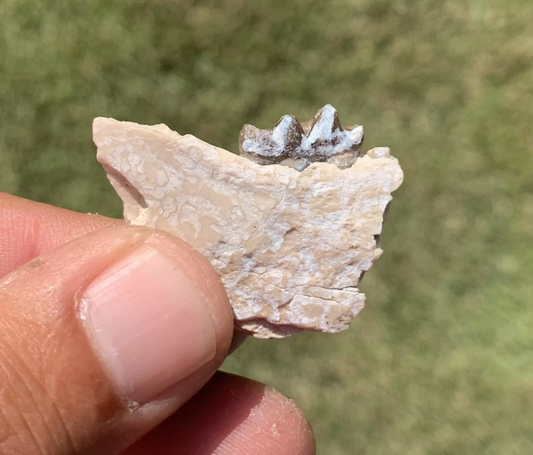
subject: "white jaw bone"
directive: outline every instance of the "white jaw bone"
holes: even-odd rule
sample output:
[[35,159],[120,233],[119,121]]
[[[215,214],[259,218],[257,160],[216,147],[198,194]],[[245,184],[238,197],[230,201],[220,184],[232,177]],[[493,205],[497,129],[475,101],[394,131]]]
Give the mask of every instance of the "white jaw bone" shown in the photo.
[[[347,140],[353,144],[349,150],[355,162],[342,169],[328,162],[311,162],[301,171],[280,164],[262,165],[206,143],[190,135],[181,136],[164,125],[146,126],[104,118],[95,118],[93,132],[98,151],[98,160],[104,165],[112,184],[124,202],[124,216],[129,223],[150,226],[168,231],[187,241],[208,259],[220,275],[232,304],[237,328],[261,338],[276,338],[307,330],[335,333],[348,328],[350,321],[364,306],[364,295],[356,289],[360,279],[382,252],[377,243],[382,227],[384,211],[392,198],[390,193],[398,188],[404,178],[400,166],[386,148],[374,149],[359,157],[362,128],[344,132],[335,127],[336,115],[330,116],[326,110],[313,126],[297,124],[287,115],[265,141],[274,147],[286,147],[292,136],[283,132],[290,129],[303,130],[305,137],[324,147],[335,147]],[[282,151],[275,159],[289,160],[314,159]],[[324,144],[324,135],[318,131],[332,130]]]

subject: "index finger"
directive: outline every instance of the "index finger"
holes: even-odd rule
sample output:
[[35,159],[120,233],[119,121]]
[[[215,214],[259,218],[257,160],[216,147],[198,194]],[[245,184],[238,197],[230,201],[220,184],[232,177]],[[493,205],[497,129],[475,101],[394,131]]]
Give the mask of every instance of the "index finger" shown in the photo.
[[84,214],[21,198],[0,192],[0,278],[32,259],[43,253],[93,231],[123,223],[123,221],[98,215]]

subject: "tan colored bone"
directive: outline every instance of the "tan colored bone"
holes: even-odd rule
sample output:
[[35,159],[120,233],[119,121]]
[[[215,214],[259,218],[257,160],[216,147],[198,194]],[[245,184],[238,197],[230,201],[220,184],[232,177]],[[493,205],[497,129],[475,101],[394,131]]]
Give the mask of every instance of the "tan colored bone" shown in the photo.
[[381,233],[384,211],[391,199],[391,193],[402,183],[403,175],[397,160],[391,157],[387,148],[374,149],[358,159],[352,167],[342,170],[329,163],[313,163],[301,172],[289,167],[278,165],[263,166],[202,141],[191,135],[181,136],[164,125],[146,126],[104,118],[96,118],[93,127],[94,141],[98,148],[98,159],[105,167],[112,184],[124,202],[124,217],[131,224],[152,226],[173,233],[191,244],[207,258],[219,273],[229,295],[238,328],[261,338],[284,337],[303,330],[338,332],[347,328],[352,318],[363,308],[365,299],[356,287],[362,275],[382,253],[375,240]]

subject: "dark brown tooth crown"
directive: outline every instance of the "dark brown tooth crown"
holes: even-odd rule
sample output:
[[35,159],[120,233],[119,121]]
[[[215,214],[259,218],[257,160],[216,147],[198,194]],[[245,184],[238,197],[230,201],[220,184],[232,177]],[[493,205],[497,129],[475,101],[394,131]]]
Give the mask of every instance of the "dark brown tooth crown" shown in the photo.
[[363,128],[359,126],[344,130],[341,125],[336,109],[328,104],[319,110],[313,119],[301,124],[296,117],[289,115],[284,116],[270,129],[263,130],[247,124],[242,128],[239,139],[239,154],[261,165],[280,164],[292,167],[300,171],[304,169],[313,162],[328,162],[336,165],[342,169],[349,167],[356,161],[363,141]]

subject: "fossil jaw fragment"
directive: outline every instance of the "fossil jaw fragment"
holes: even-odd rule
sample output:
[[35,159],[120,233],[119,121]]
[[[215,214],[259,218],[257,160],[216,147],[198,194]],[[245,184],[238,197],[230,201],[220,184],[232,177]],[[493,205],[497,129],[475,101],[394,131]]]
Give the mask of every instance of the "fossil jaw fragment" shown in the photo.
[[305,330],[335,333],[348,328],[350,321],[364,306],[364,295],[356,288],[360,279],[382,252],[377,243],[381,231],[384,212],[391,199],[391,193],[401,184],[403,175],[397,160],[390,156],[388,148],[376,148],[359,157],[362,127],[342,132],[333,108],[326,106],[310,124],[300,125],[293,117],[285,116],[269,133],[246,126],[241,134],[241,148],[244,156],[238,156],[188,135],[181,136],[164,125],[146,126],[104,118],[94,119],[93,136],[98,149],[98,159],[104,166],[111,182],[124,203],[124,216],[129,223],[150,226],[168,231],[187,241],[207,258],[218,272],[227,291],[234,311],[236,328],[260,338],[279,338]]
[[301,171],[314,162],[326,162],[334,164],[342,170],[354,164],[358,156],[363,140],[363,126],[358,126],[345,130],[341,126],[336,109],[328,104],[318,111],[314,118],[302,124],[292,115],[284,115],[271,130],[261,130],[252,125],[246,124],[241,131],[239,143],[240,155],[246,157],[259,164],[279,164],[289,166]]

